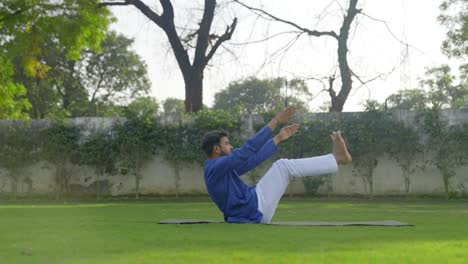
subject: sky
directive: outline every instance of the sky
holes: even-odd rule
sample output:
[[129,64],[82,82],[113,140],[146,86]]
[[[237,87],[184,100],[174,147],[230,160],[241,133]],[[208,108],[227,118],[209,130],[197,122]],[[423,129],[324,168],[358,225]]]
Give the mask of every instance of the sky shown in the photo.
[[[441,0],[397,0],[393,1],[371,0],[359,0],[358,7],[364,12],[355,19],[350,34],[348,59],[352,70],[365,82],[374,80],[363,85],[354,79],[354,87],[344,107],[344,111],[359,111],[363,109],[362,103],[367,99],[372,99],[382,102],[390,95],[401,89],[418,87],[419,80],[424,77],[425,69],[446,63],[453,64],[441,53],[440,46],[445,37],[446,29],[437,22]],[[277,22],[260,19],[245,8],[233,3],[219,6],[213,25],[215,33],[221,34],[234,17],[238,17],[238,25],[231,40],[217,51],[210,66],[205,70],[203,100],[205,105],[212,106],[215,94],[228,86],[230,82],[253,76],[260,78],[272,78],[280,76],[305,79],[314,98],[309,104],[312,111],[319,111],[330,98],[323,90],[323,83],[318,81],[337,72],[336,40],[326,37],[316,37],[302,36],[285,51],[280,49],[294,39],[296,35],[284,34],[266,41],[245,45],[246,42],[254,42],[278,33],[295,30],[291,27]],[[169,97],[185,99],[184,82],[164,32],[132,6],[119,6],[110,8],[118,20],[110,28],[134,40],[133,48],[142,58],[148,66],[148,74],[152,84],[151,94],[160,102]],[[289,0],[286,6],[285,1],[275,0],[243,0],[248,4],[255,7],[260,7],[276,16],[310,29],[338,32],[343,18],[343,10],[347,8],[348,1],[340,0]],[[185,28],[195,28],[202,15],[203,0],[173,0],[178,33],[187,34]],[[156,0],[144,1],[157,12],[161,9]]]

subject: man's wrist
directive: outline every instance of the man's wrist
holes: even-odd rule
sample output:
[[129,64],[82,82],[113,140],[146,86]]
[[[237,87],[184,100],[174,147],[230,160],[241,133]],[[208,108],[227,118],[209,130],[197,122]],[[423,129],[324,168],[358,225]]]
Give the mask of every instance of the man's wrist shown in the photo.
[[274,118],[268,123],[268,125],[272,132],[273,131],[274,131],[277,126],[278,124],[279,126],[279,122],[278,119]]
[[273,139],[273,140],[275,144],[276,145],[278,145],[281,141],[282,143],[282,140],[280,136],[281,135],[276,135]]

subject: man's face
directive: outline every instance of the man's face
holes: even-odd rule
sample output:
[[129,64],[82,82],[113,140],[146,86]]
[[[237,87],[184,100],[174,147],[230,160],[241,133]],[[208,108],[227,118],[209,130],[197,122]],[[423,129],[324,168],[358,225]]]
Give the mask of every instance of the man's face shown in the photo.
[[218,147],[219,148],[219,152],[218,152],[220,156],[225,156],[229,154],[233,149],[232,145],[230,143],[229,139],[226,137],[221,137],[219,144],[215,147]]

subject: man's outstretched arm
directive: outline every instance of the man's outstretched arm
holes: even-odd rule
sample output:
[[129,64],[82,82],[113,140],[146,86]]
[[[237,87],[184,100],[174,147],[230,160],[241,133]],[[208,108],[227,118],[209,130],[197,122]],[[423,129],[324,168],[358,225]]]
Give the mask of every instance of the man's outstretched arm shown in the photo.
[[246,173],[254,168],[270,157],[278,150],[277,145],[281,142],[286,140],[293,135],[299,130],[299,124],[294,124],[289,126],[285,127],[280,130],[279,134],[262,146],[262,148],[256,153],[249,157],[247,161],[242,163],[238,166],[234,168],[238,174],[238,175],[242,175]]
[[238,168],[244,164],[247,160],[253,156],[270,140],[272,135],[271,132],[273,132],[279,124],[282,124],[288,121],[294,117],[297,108],[293,107],[289,107],[282,111],[277,113],[273,119],[264,127],[245,143],[243,145],[241,148],[236,149],[227,156],[231,168]]

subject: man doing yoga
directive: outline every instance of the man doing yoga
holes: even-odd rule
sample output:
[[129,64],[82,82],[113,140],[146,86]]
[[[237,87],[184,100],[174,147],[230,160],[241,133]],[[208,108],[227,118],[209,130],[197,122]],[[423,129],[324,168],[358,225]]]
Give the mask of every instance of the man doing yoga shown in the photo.
[[273,132],[277,126],[290,120],[295,116],[296,107],[290,107],[278,113],[270,122],[261,129],[241,147],[234,150],[229,141],[228,134],[223,131],[213,131],[206,134],[203,140],[202,147],[208,157],[204,165],[204,177],[207,190],[211,198],[223,213],[225,222],[254,223],[270,223],[279,202],[291,180],[296,177],[315,176],[337,172],[338,168],[337,164],[345,164],[351,162],[351,157],[348,152],[340,131],[331,133],[332,146],[332,153],[321,156],[299,159],[278,159],[255,186],[248,186],[239,177],[253,169],[278,151],[278,144],[288,139],[299,130],[299,124],[294,124],[281,128],[280,132],[273,137]]

